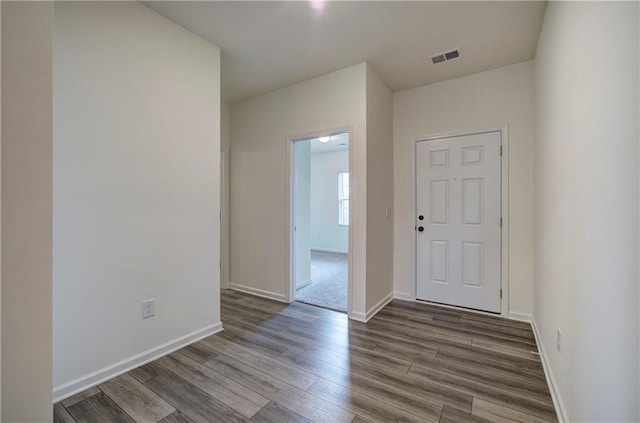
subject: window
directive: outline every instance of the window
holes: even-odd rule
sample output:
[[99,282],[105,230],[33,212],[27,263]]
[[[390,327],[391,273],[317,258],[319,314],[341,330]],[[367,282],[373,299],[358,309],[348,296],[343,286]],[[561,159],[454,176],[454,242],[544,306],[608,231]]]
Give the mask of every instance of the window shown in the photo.
[[338,224],[341,226],[348,226],[349,222],[349,173],[338,173],[338,201],[339,205],[338,216]]

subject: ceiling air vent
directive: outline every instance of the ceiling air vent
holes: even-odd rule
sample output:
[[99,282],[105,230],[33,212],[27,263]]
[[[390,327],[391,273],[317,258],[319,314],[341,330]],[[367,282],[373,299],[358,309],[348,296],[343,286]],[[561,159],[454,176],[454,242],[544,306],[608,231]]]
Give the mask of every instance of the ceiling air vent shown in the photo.
[[453,50],[441,53],[431,56],[431,58],[432,64],[436,64],[456,59],[460,57],[461,53],[459,48]]

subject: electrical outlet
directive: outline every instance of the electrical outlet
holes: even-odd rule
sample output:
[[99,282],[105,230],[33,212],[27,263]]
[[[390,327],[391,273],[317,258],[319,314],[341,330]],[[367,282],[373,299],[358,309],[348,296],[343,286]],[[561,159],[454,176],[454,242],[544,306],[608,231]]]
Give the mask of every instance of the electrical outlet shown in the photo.
[[562,333],[560,328],[557,328],[557,350],[560,351],[561,349],[561,341]]
[[391,215],[391,206],[389,205],[387,205],[385,209],[385,213],[386,217],[390,217]]
[[155,299],[149,299],[142,302],[142,319],[144,319],[152,317],[155,315]]

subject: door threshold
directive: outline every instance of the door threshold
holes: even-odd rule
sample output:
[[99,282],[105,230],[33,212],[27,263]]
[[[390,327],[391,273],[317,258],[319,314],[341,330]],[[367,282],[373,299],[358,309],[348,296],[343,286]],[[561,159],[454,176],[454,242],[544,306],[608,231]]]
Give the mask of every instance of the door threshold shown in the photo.
[[503,317],[501,312],[492,312],[473,308],[454,305],[444,303],[440,303],[426,300],[416,299],[415,302],[422,303],[441,307],[449,309],[472,312],[479,314],[497,317]]
[[347,312],[346,311],[333,308],[326,306],[321,305],[303,301],[301,300],[296,299],[295,301],[299,303],[308,305],[323,309],[337,312],[345,314],[347,314]]

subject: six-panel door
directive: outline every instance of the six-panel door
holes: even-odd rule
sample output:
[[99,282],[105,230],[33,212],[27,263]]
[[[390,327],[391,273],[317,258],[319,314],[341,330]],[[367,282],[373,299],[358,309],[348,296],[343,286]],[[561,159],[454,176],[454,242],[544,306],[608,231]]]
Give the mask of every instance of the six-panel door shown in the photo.
[[416,149],[416,291],[418,299],[500,313],[501,255],[501,165],[500,154],[501,132],[486,133],[417,142]]

